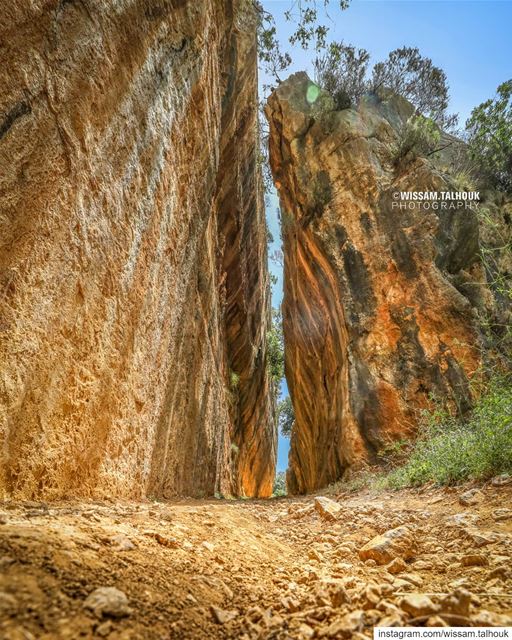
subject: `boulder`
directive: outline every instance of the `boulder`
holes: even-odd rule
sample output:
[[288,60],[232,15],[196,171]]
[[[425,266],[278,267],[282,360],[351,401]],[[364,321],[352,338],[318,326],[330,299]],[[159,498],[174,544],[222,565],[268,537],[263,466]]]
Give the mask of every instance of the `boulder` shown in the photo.
[[389,563],[396,558],[408,559],[414,557],[415,547],[412,531],[406,526],[400,526],[374,538],[371,540],[359,550],[359,557],[363,560],[373,559],[379,565],[384,565]]

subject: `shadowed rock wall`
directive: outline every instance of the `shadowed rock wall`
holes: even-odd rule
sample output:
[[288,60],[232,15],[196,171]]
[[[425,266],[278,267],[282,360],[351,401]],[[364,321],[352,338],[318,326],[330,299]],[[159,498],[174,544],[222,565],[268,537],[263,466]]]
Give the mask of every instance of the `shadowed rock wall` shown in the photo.
[[490,294],[479,256],[479,225],[476,211],[461,209],[434,210],[419,207],[400,211],[393,206],[399,191],[457,191],[449,174],[438,169],[431,160],[421,158],[400,167],[391,158],[399,127],[414,111],[410,104],[396,96],[364,98],[359,108],[335,112],[329,98],[301,72],[282,83],[269,99],[266,112],[270,123],[270,160],[281,203],[285,261],[283,314],[287,381],[297,419],[292,434],[287,487],[294,493],[310,491],[339,479],[349,466],[376,461],[377,452],[388,443],[415,434],[420,410],[428,405],[430,393],[447,400],[464,411],[471,403],[469,381],[480,366],[483,343],[476,309],[489,303]]
[[230,493],[265,496],[271,493],[275,459],[275,431],[271,416],[265,346],[268,316],[268,278],[266,266],[266,237],[256,145],[257,84],[254,16],[248,3],[238,0],[119,0],[111,3],[98,0],[16,0],[0,8],[0,292],[0,491],[3,495],[58,497],[70,495],[121,496]]

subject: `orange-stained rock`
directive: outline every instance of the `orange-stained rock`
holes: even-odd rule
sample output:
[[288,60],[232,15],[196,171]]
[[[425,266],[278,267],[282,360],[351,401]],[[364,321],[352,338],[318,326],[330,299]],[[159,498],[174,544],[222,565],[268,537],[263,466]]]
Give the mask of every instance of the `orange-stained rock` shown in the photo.
[[415,435],[420,411],[428,405],[431,393],[464,411],[471,403],[469,381],[481,365],[482,332],[479,327],[479,308],[510,319],[512,309],[499,308],[488,288],[479,255],[479,225],[476,210],[398,209],[396,192],[457,191],[456,184],[437,160],[421,158],[407,164],[393,162],[392,151],[401,125],[414,111],[408,102],[391,94],[364,98],[358,108],[334,112],[331,100],[324,92],[311,104],[318,91],[308,91],[312,83],[303,72],[282,83],[269,99],[266,112],[270,125],[270,160],[281,204],[285,265],[283,315],[287,380],[295,412],[287,481],[291,493],[310,491],[338,480],[349,466],[377,462],[377,453],[388,443]]
[[0,494],[21,497],[210,495],[214,492],[266,496],[272,492],[276,438],[271,412],[265,341],[268,318],[268,277],[266,265],[266,235],[256,144],[257,99],[255,17],[250,4],[241,0],[140,0],[104,1],[12,0],[0,9],[0,370]]

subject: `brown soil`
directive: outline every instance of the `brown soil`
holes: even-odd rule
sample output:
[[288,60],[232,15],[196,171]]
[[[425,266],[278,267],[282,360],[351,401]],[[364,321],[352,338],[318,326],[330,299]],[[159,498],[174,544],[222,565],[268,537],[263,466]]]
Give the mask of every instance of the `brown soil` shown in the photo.
[[[331,496],[343,507],[333,520],[327,520],[315,509],[314,496],[256,501],[217,500],[134,503],[4,503],[0,508],[0,637],[5,640],[104,638],[111,640],[252,638],[370,637],[372,626],[381,623],[512,625],[512,510],[512,486],[489,486],[482,488],[485,500],[474,506],[461,506],[459,498],[466,488]],[[416,547],[405,568],[393,575],[372,560],[362,561],[357,551],[376,535],[404,524],[410,527]],[[98,587],[115,586],[128,596],[130,611],[122,618],[95,613],[83,607],[86,597]],[[407,593],[427,593],[440,614],[417,616],[405,611],[402,600]],[[446,606],[446,595],[464,588],[472,592],[469,613]]]

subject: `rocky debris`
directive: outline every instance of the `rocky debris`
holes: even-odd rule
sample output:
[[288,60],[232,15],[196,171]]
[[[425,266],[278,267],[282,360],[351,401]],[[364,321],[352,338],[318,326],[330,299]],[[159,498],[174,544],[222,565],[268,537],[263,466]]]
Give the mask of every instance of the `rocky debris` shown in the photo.
[[113,625],[111,621],[110,620],[106,620],[106,621],[102,623],[96,628],[95,632],[97,636],[102,637],[106,637],[111,633],[113,629]]
[[297,629],[297,632],[301,640],[305,640],[309,638],[313,638],[315,634],[315,632],[314,628],[304,623],[300,623],[300,624]]
[[210,608],[214,619],[217,623],[222,625],[227,623],[235,619],[239,615],[237,611],[233,610],[229,611],[224,610],[212,605]]
[[415,573],[403,573],[399,576],[404,580],[405,580],[411,584],[416,587],[420,587],[422,586],[424,581],[423,579],[419,574]]
[[320,606],[331,606],[335,608],[339,608],[343,605],[349,604],[352,600],[346,589],[342,580],[333,578],[325,578],[318,581],[315,586],[315,601]]
[[495,477],[491,480],[491,484],[496,487],[503,487],[512,484],[512,477],[508,474],[502,474],[502,475]]
[[144,534],[146,536],[154,539],[162,546],[170,548],[175,549],[179,548],[180,544],[176,538],[164,535],[156,531],[145,531]]
[[414,541],[411,529],[405,526],[401,526],[394,529],[387,531],[381,535],[377,536],[371,540],[359,550],[359,557],[363,560],[373,559],[379,565],[387,564],[396,558],[408,559],[414,556],[415,549]]
[[129,600],[124,592],[114,587],[99,587],[89,594],[83,605],[85,609],[89,609],[99,618],[103,617],[122,618],[130,615]]
[[357,610],[346,614],[340,619],[335,621],[325,628],[320,630],[317,634],[317,637],[324,638],[351,638],[355,632],[360,632],[363,630],[365,619],[365,615],[364,611]]
[[499,522],[507,520],[512,519],[512,509],[506,508],[498,508],[500,509],[496,509],[492,512],[492,516],[495,521]]
[[[336,496],[342,511],[335,521],[325,520],[315,513],[313,498],[264,501],[208,501],[191,505],[190,501],[173,503],[173,523],[158,517],[165,508],[109,505],[51,506],[51,519],[23,518],[24,508],[18,505],[5,509],[11,522],[0,528],[0,637],[10,638],[11,629],[26,625],[25,611],[33,611],[28,629],[35,637],[93,637],[123,640],[133,637],[190,637],[201,640],[280,638],[284,634],[292,640],[319,638],[369,640],[374,626],[443,625],[501,624],[512,614],[511,603],[500,595],[509,592],[511,547],[508,522],[499,525],[500,532],[493,544],[476,547],[467,525],[445,526],[454,509],[453,495],[432,489],[432,495],[444,495],[447,504],[438,503],[425,519],[425,492],[409,491],[384,495],[374,506],[372,494]],[[412,558],[404,549],[387,563],[359,559],[358,552],[367,542],[401,528],[409,530],[414,552]],[[119,617],[81,605],[92,596],[87,585],[105,584],[106,574],[130,600],[122,598],[122,612],[130,605],[130,616]],[[512,501],[512,488],[485,489],[489,500],[471,508],[485,525],[493,522],[491,513]],[[136,547],[123,554],[113,552],[118,537],[130,539]],[[462,566],[464,556],[480,555],[488,559],[487,565]],[[150,533],[174,540],[177,546],[160,545]],[[86,510],[99,514],[99,521],[81,519]],[[471,531],[491,536],[494,532],[471,527]],[[215,545],[212,553],[203,546],[204,541]],[[145,530],[150,517],[151,531]],[[66,636],[60,625],[66,624]]]
[[465,589],[460,588],[442,599],[441,604],[441,610],[446,613],[454,614],[466,618],[469,616],[472,594]]
[[386,566],[386,570],[391,574],[397,574],[402,572],[407,569],[407,565],[404,560],[400,557],[396,557]]
[[502,614],[485,610],[481,610],[473,616],[472,620],[475,626],[496,627],[508,627],[512,626],[512,615]]
[[439,605],[433,603],[429,597],[425,595],[417,593],[412,593],[404,597],[400,602],[400,607],[414,618],[418,617],[427,616],[438,613],[440,609]]
[[110,539],[111,545],[115,551],[129,551],[135,549],[136,545],[127,537],[121,534],[114,536]]
[[465,492],[459,496],[459,503],[465,506],[470,506],[482,503],[485,499],[485,495],[477,488],[473,488]]
[[18,608],[18,602],[15,596],[11,594],[4,591],[0,591],[0,613],[4,616],[8,616],[13,614]]
[[461,562],[462,566],[468,567],[475,566],[487,566],[489,563],[488,557],[482,554],[468,554],[461,557]]
[[466,512],[462,512],[447,517],[446,522],[448,526],[466,527],[475,525],[480,519],[478,515],[472,513]]
[[473,545],[478,548],[493,544],[497,541],[497,536],[493,533],[484,533],[478,530],[468,529],[467,532],[467,536]]
[[338,516],[342,511],[342,506],[333,500],[326,497],[315,497],[314,504],[315,509],[320,515],[324,519],[328,521],[336,521]]

